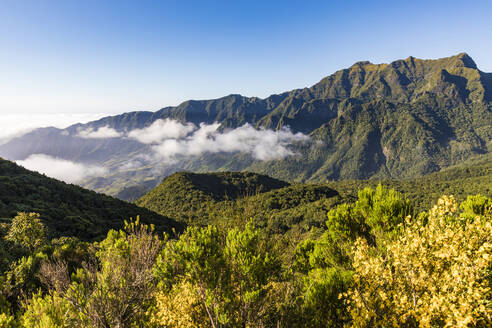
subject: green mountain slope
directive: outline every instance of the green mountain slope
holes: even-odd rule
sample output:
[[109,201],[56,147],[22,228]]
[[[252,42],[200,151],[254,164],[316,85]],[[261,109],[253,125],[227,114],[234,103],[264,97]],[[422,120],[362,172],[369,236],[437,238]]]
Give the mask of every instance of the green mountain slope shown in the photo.
[[266,176],[249,173],[227,172],[218,172],[205,174],[183,173],[177,173],[168,177],[158,186],[136,201],[137,204],[177,220],[193,225],[204,225],[213,224],[224,229],[244,224],[248,220],[254,220],[255,224],[264,228],[270,237],[279,240],[279,245],[283,245],[282,239],[292,243],[284,247],[291,247],[295,242],[305,238],[318,236],[325,230],[326,214],[332,207],[343,202],[351,201],[352,197],[341,194],[327,185],[313,184],[289,184]]
[[480,194],[488,197],[492,197],[492,156],[479,157],[469,160],[463,164],[447,168],[439,172],[432,173],[418,178],[397,180],[352,180],[328,182],[327,185],[339,191],[352,197],[356,197],[357,190],[366,187],[375,187],[379,182],[402,193],[411,200],[417,211],[427,210],[431,208],[442,195],[452,195],[456,197],[458,201],[464,201],[468,195]]
[[417,212],[428,210],[443,195],[453,195],[460,201],[473,194],[480,194],[492,198],[492,157],[486,156],[470,160],[464,165],[452,167],[442,171],[416,178],[395,180],[355,180],[333,181],[320,184],[302,183],[288,184],[265,176],[248,173],[225,172],[201,174],[187,173],[177,173],[168,177],[157,187],[136,201],[136,204],[177,220],[197,224],[234,225],[238,221],[253,218],[259,226],[265,227],[269,233],[282,235],[287,233],[299,236],[308,233],[318,233],[325,229],[326,214],[333,206],[345,202],[351,202],[357,198],[358,191],[366,187],[374,188],[380,183],[401,193],[410,200]]
[[158,213],[172,217],[179,220],[185,220],[189,218],[195,218],[205,211],[210,204],[221,201],[235,199],[288,186],[288,183],[265,176],[246,172],[225,172],[205,174],[200,174],[181,172],[172,175],[166,178],[161,184],[139,199],[135,203],[140,206],[147,208]]
[[2,221],[7,222],[19,212],[36,212],[41,214],[41,218],[48,228],[52,237],[67,236],[75,236],[83,240],[103,239],[109,229],[120,229],[123,225],[123,221],[140,216],[142,222],[155,225],[157,231],[164,231],[171,232],[173,228],[178,231],[182,229],[182,225],[173,220],[132,204],[76,186],[67,184],[34,172],[25,169],[11,162],[0,159],[0,217]]
[[[197,172],[218,171],[250,171],[268,175],[282,180],[294,182],[323,182],[329,180],[358,179],[391,179],[412,178],[439,171],[447,167],[460,164],[470,157],[490,153],[492,149],[492,74],[480,71],[468,54],[462,53],[455,56],[432,60],[424,60],[411,57],[386,64],[373,64],[369,62],[360,62],[336,72],[309,88],[294,90],[263,99],[230,95],[219,99],[186,101],[178,106],[164,108],[156,112],[135,112],[106,118],[83,125],[75,125],[64,130],[52,129],[40,129],[0,146],[0,154],[12,160],[24,159],[31,154],[42,153],[61,158],[108,167],[110,173],[103,177],[91,178],[84,182],[84,186],[127,199],[134,199],[160,182],[167,175],[184,170]],[[259,161],[246,153],[206,153],[165,165],[157,160],[143,160],[152,152],[151,147],[129,138],[95,139],[83,139],[77,136],[78,129],[110,127],[124,134],[133,129],[148,126],[157,120],[166,118],[197,124],[219,122],[220,129],[235,128],[247,123],[256,127],[277,130],[289,125],[293,131],[308,134],[312,141],[301,145],[293,144],[291,148],[296,155],[277,160]],[[138,158],[138,167],[127,169],[124,164]]]

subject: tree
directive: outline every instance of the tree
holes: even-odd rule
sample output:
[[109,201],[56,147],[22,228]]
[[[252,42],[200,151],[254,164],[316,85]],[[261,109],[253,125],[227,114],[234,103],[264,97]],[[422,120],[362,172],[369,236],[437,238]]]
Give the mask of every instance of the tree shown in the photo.
[[229,230],[224,251],[224,255],[231,275],[230,282],[231,289],[230,291],[233,298],[234,306],[237,310],[237,322],[239,327],[246,327],[247,323],[260,322],[261,309],[267,293],[269,281],[274,281],[280,270],[280,264],[277,259],[270,255],[267,250],[263,250],[261,246],[260,231],[255,229],[254,225],[250,220],[242,230],[236,228]]
[[301,307],[301,313],[303,320],[302,327],[343,327],[349,321],[344,300],[338,296],[347,290],[352,280],[352,272],[334,267],[330,268],[319,268],[311,270],[308,275],[304,277],[303,300]]
[[[491,283],[492,217],[490,212],[484,214],[480,209],[473,217],[458,215],[458,206],[453,197],[442,197],[436,206],[427,213],[413,220],[407,220],[402,234],[393,240],[388,239],[383,242],[385,253],[377,252],[362,238],[357,240],[353,252],[354,283],[347,295],[349,299],[349,310],[355,327],[490,327],[492,323],[491,301],[492,297]],[[465,202],[463,208],[470,209],[470,204]]]
[[171,292],[174,284],[179,284],[184,281],[190,283],[207,315],[212,327],[216,327],[227,322],[226,310],[227,302],[223,297],[224,285],[228,284],[227,279],[229,275],[223,255],[221,244],[221,237],[217,229],[213,226],[209,226],[204,228],[196,227],[189,227],[184,234],[180,236],[179,240],[173,241],[169,241],[157,259],[156,270],[156,275],[160,281],[161,290],[167,292]]
[[31,252],[43,245],[46,244],[46,228],[40,219],[40,215],[36,213],[30,213],[20,212],[12,221],[11,226],[6,237],[7,240],[9,240],[26,248]]
[[318,240],[306,240],[299,243],[295,251],[294,268],[300,275],[302,286],[300,290],[301,299],[300,314],[303,319],[303,327],[342,327],[350,322],[350,317],[344,302],[344,298],[339,296],[347,291],[352,282],[353,267],[350,255],[353,244],[359,238],[374,246],[381,246],[384,240],[390,240],[399,233],[399,225],[412,210],[410,203],[394,190],[389,190],[379,184],[376,189],[366,188],[360,191],[358,200],[351,204],[342,204],[328,212],[326,224],[327,229]]
[[277,260],[264,250],[260,236],[260,232],[255,228],[253,223],[249,221],[242,230],[236,228],[229,231],[225,240],[216,228],[212,226],[202,228],[198,227],[189,227],[179,240],[169,242],[159,257],[156,269],[156,274],[161,281],[161,287],[164,293],[173,293],[174,286],[188,282],[200,301],[212,327],[245,327],[249,324],[260,321],[262,310],[268,291],[268,283],[278,274],[279,264]]
[[358,200],[352,204],[342,204],[333,209],[328,212],[326,221],[327,229],[320,241],[319,246],[314,251],[312,257],[311,262],[318,262],[317,266],[330,266],[345,265],[350,262],[349,255],[350,249],[354,241],[358,238],[364,238],[370,245],[375,245],[388,238],[392,238],[399,233],[400,225],[408,215],[413,214],[413,209],[409,201],[402,197],[399,193],[392,189],[388,189],[380,184],[375,189],[365,188],[358,192]]

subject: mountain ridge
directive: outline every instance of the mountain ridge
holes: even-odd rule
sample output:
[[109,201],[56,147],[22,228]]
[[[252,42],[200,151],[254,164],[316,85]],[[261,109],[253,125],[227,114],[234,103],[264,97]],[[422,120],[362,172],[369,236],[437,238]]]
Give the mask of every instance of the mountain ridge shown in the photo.
[[[83,185],[113,195],[124,195],[133,199],[140,195],[126,195],[127,187],[142,191],[157,185],[166,176],[177,171],[186,170],[199,172],[212,171],[250,171],[267,174],[285,181],[319,181],[338,179],[352,179],[413,177],[437,171],[448,166],[457,164],[471,156],[489,153],[492,149],[492,74],[480,71],[472,58],[464,52],[454,56],[438,59],[419,59],[410,57],[385,64],[375,64],[363,61],[329,75],[308,88],[297,89],[263,98],[232,95],[210,100],[189,100],[173,107],[166,107],[154,112],[132,112],[104,118],[90,123],[74,125],[64,130],[35,130],[0,147],[0,155],[13,160],[21,160],[36,153],[107,167],[112,173],[104,177],[86,180]],[[247,123],[255,127],[279,131],[288,125],[293,132],[300,132],[310,136],[312,141],[308,146],[292,145],[292,151],[298,155],[270,161],[259,161],[246,154],[204,154],[163,167],[157,162],[145,162],[137,172],[119,172],[118,167],[130,158],[147,155],[152,151],[150,146],[129,138],[83,139],[77,136],[78,130],[108,127],[122,133],[147,127],[158,119],[169,119],[197,125],[219,123],[219,131],[237,128]]]

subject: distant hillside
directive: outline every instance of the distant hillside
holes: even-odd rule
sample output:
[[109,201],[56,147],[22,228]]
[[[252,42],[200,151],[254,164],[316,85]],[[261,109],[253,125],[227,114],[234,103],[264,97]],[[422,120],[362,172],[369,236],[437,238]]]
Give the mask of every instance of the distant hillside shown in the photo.
[[413,179],[389,180],[352,180],[332,182],[327,183],[328,186],[353,197],[357,196],[357,190],[366,187],[374,187],[380,182],[388,187],[396,189],[412,201],[417,211],[429,210],[442,195],[453,195],[460,201],[465,200],[468,195],[480,194],[487,197],[492,198],[492,156],[485,157],[479,157],[468,161],[461,165],[451,167],[441,171]]
[[140,216],[142,222],[155,225],[157,231],[171,232],[172,229],[181,230],[182,225],[173,220],[132,204],[76,186],[67,184],[34,172],[25,169],[11,162],[0,159],[0,217],[3,222],[7,222],[20,211],[40,213],[42,221],[46,224],[52,237],[65,236],[76,236],[83,240],[103,239],[109,229],[120,229],[123,225],[123,221]]
[[356,180],[336,181],[320,184],[302,183],[288,184],[265,176],[248,173],[225,172],[201,174],[187,173],[176,173],[167,178],[157,187],[136,201],[136,204],[177,220],[194,224],[206,224],[227,225],[253,218],[259,226],[264,226],[269,233],[281,235],[285,233],[300,235],[308,233],[314,229],[319,232],[326,229],[326,213],[337,204],[356,200],[358,191],[366,187],[375,187],[380,183],[401,192],[413,205],[417,212],[430,209],[441,195],[454,195],[460,202],[469,195],[480,194],[492,198],[492,156],[470,159],[465,165],[458,166],[417,178],[396,180]]
[[[480,71],[471,57],[463,53],[455,56],[433,60],[423,60],[412,57],[387,64],[373,64],[369,62],[360,62],[331,74],[312,87],[294,90],[262,99],[231,95],[213,100],[187,101],[175,107],[167,107],[155,112],[134,112],[106,118],[86,124],[78,124],[63,130],[51,128],[39,129],[0,146],[0,155],[13,160],[23,159],[32,154],[42,153],[74,161],[104,166],[109,169],[106,176],[88,179],[83,186],[127,199],[133,199],[160,183],[165,176],[184,170],[196,172],[219,171],[252,171],[290,182],[324,182],[330,180],[359,179],[392,179],[413,178],[441,170],[461,163],[472,156],[487,154],[492,151],[492,74]],[[221,131],[248,123],[258,128],[278,130],[288,125],[294,132],[301,132],[310,136],[311,142],[303,145],[291,144],[291,151],[297,155],[274,160],[261,161],[243,153],[204,153],[167,164],[149,158],[152,148],[131,138],[83,139],[76,132],[82,129],[112,128],[122,134],[149,126],[157,120],[166,118],[195,124],[219,122]],[[138,159],[138,166],[129,168],[126,164],[133,159]]]
[[[309,237],[319,236],[326,228],[326,213],[336,205],[345,202],[351,202],[354,198],[339,193],[328,185],[312,184],[289,184],[266,176],[249,173],[227,172],[201,174],[185,173],[177,173],[168,177],[157,187],[136,201],[137,204],[177,220],[193,225],[205,225],[212,224],[225,229],[236,226],[241,226],[247,221],[252,219],[258,227],[263,227],[270,238],[278,239],[281,246],[286,248],[281,251],[287,255],[292,253],[292,248],[296,241]],[[287,245],[281,240],[290,241]]]
[[145,207],[158,213],[172,217],[179,220],[186,220],[191,217],[197,217],[198,213],[202,213],[210,203],[227,200],[234,200],[240,197],[244,197],[284,187],[289,185],[288,183],[262,175],[245,172],[224,172],[205,174],[199,174],[184,172],[180,172],[165,178],[161,184],[139,199],[135,203],[140,206]]

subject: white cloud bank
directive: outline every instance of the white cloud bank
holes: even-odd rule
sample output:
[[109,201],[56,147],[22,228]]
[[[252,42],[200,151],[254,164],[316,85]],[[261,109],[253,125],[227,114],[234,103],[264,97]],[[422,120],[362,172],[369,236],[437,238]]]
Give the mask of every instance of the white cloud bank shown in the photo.
[[145,144],[149,144],[158,143],[162,142],[168,139],[179,139],[185,137],[196,129],[195,125],[191,123],[183,124],[175,120],[166,119],[164,120],[160,119],[153,122],[148,128],[132,130],[128,135],[131,138],[133,138]]
[[[246,124],[238,128],[222,131],[218,131],[220,123],[195,125],[190,123],[183,124],[177,121],[168,119],[164,120],[158,120],[147,128],[134,130],[124,134],[106,126],[98,128],[78,131],[78,136],[84,138],[131,138],[150,146],[154,153],[139,154],[134,158],[130,158],[119,170],[131,169],[157,162],[164,165],[175,163],[179,160],[196,156],[206,153],[247,153],[257,160],[264,161],[284,158],[296,154],[290,147],[295,143],[301,143],[310,140],[309,136],[299,133],[294,133],[287,128],[276,131],[264,129],[255,129],[252,125]],[[34,154],[16,163],[26,168],[69,183],[78,183],[87,178],[107,175],[108,170],[102,167],[83,164],[60,158],[56,158],[45,154]]]
[[50,177],[69,183],[77,183],[88,177],[104,175],[107,171],[105,168],[77,163],[67,160],[53,157],[43,154],[35,154],[29,156],[27,159],[15,162],[19,165],[29,170],[36,171],[44,174]]
[[301,133],[293,133],[287,128],[277,131],[262,129],[256,129],[247,123],[239,128],[222,131],[218,131],[220,124],[202,124],[198,127],[189,123],[183,124],[173,120],[166,119],[157,121],[147,128],[131,131],[128,136],[146,144],[151,144],[153,149],[163,160],[172,161],[182,157],[189,157],[209,153],[218,153],[222,152],[231,153],[237,152],[248,153],[258,160],[268,160],[279,159],[295,154],[288,148],[292,143],[308,141],[309,137]]
[[123,136],[123,135],[114,129],[107,126],[104,126],[97,129],[90,128],[83,130],[78,131],[78,132],[77,136],[82,138],[89,139],[96,139],[115,138]]

